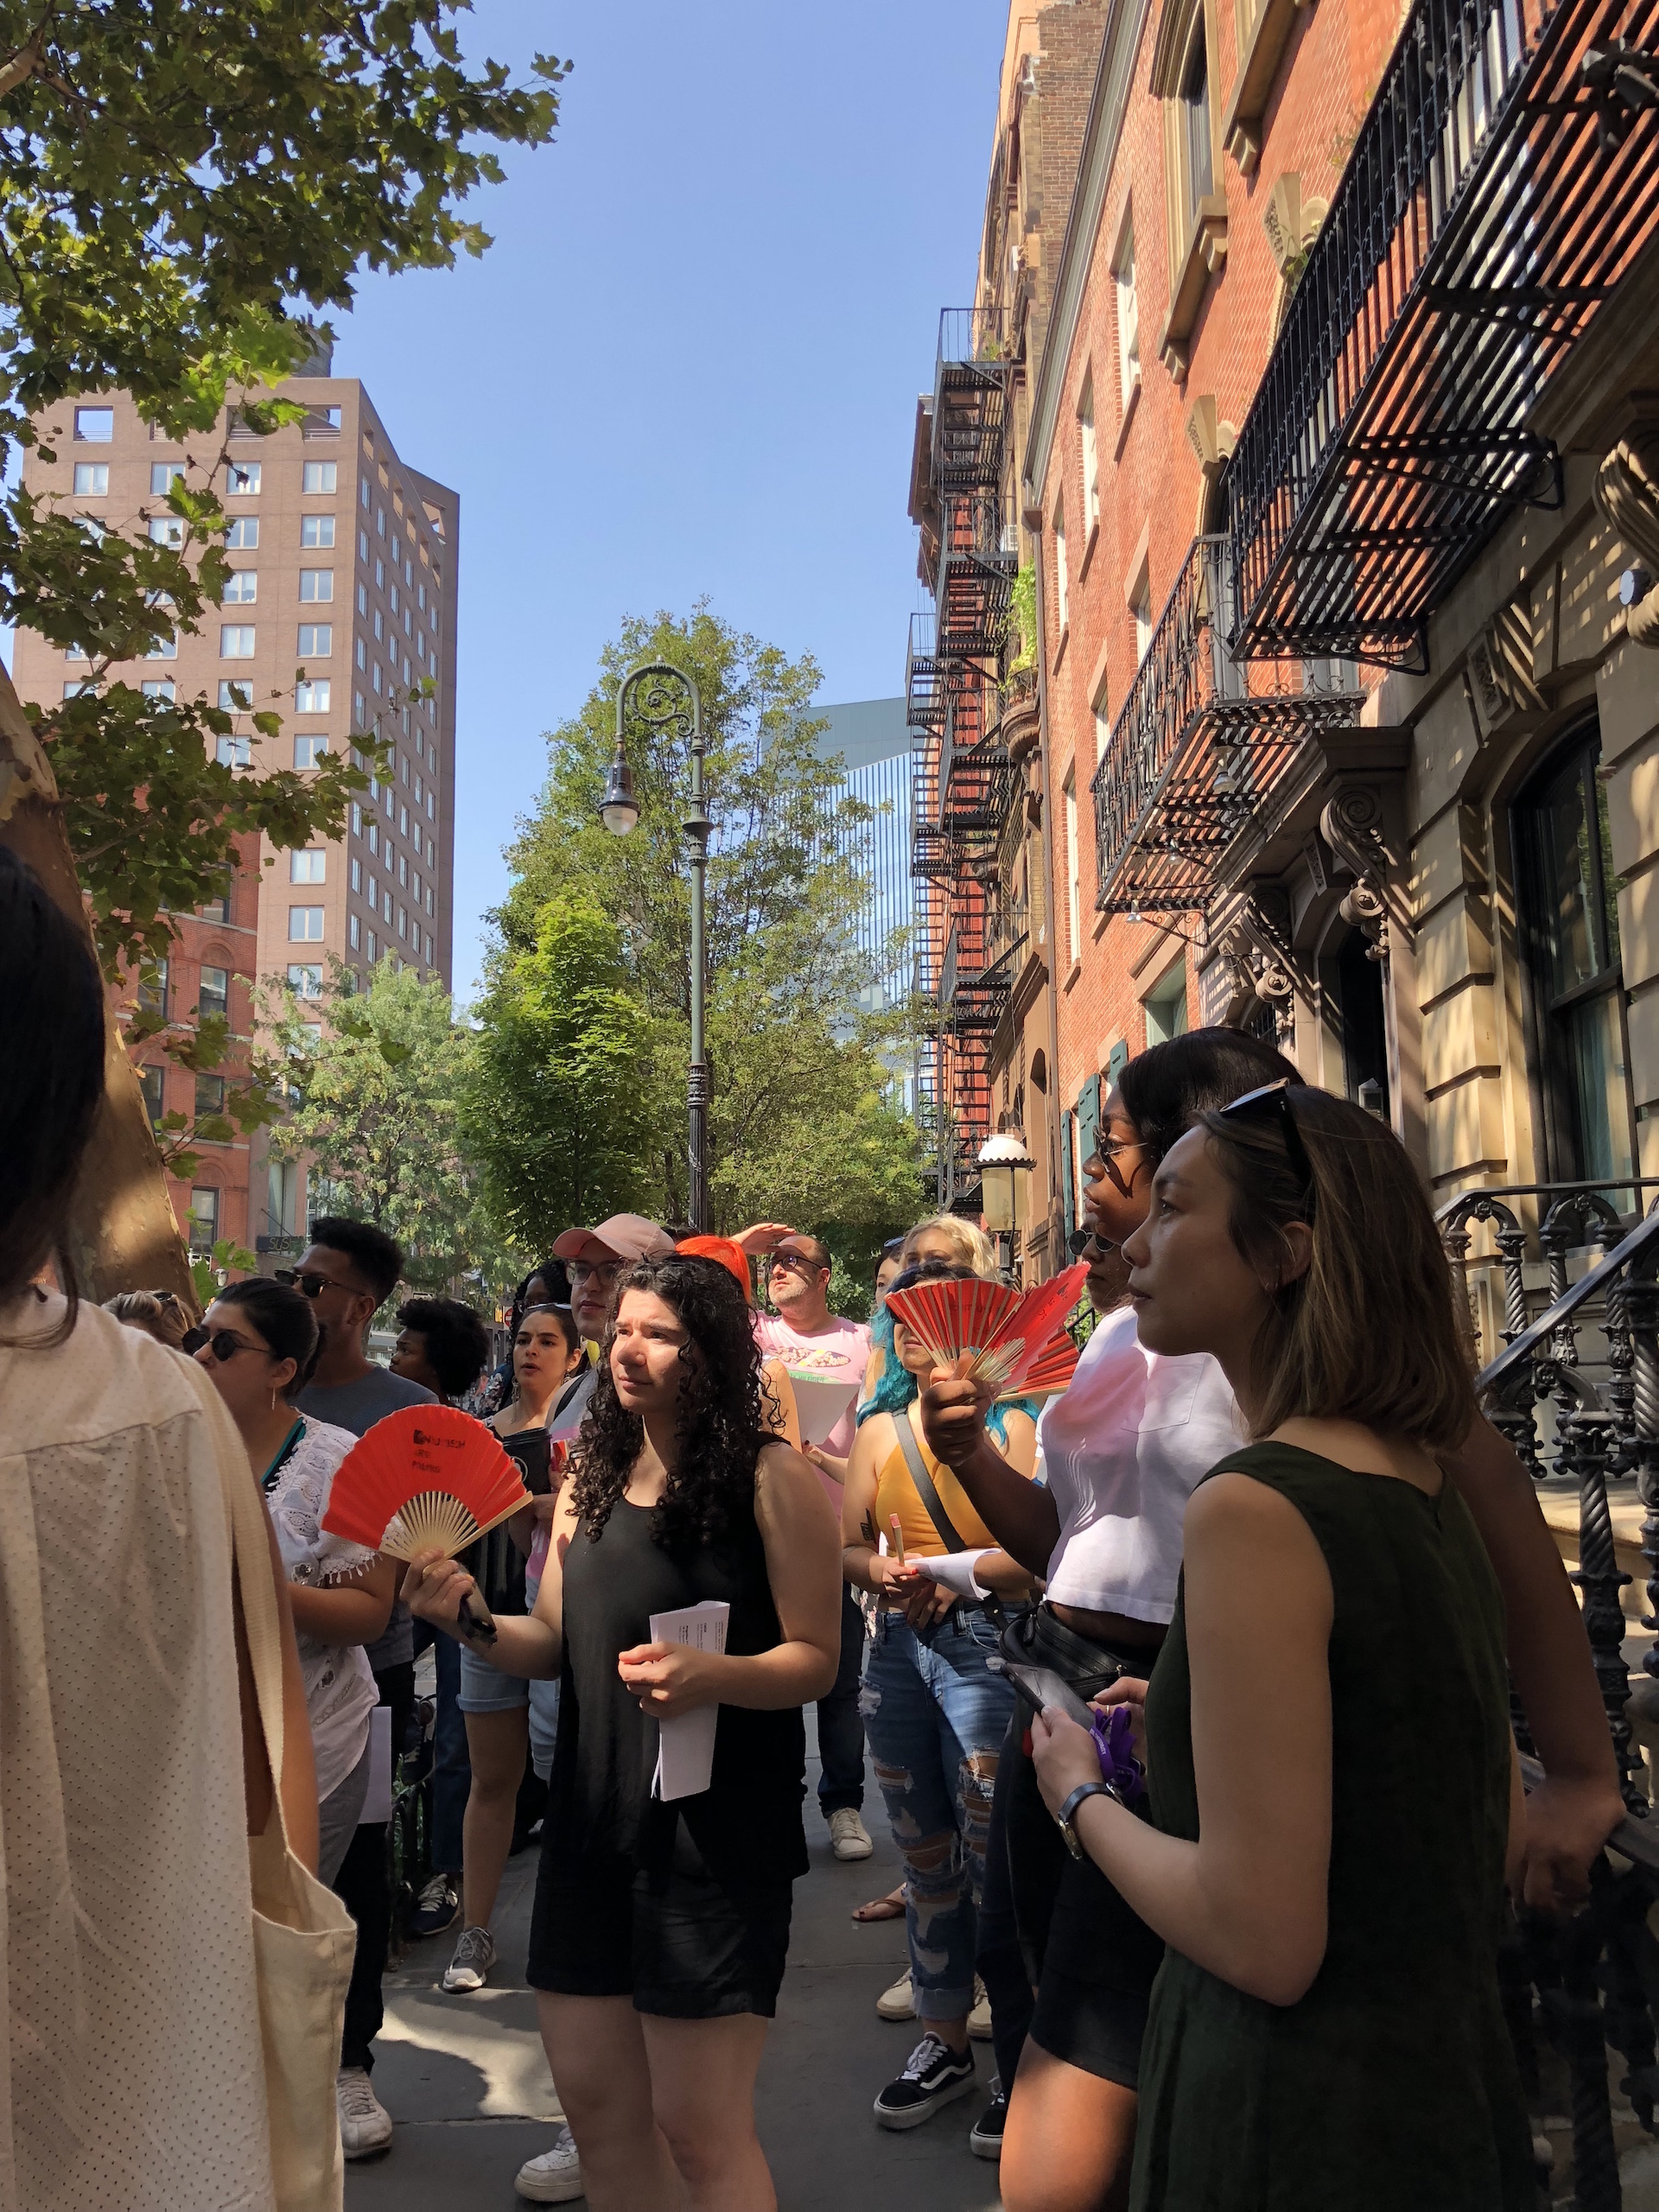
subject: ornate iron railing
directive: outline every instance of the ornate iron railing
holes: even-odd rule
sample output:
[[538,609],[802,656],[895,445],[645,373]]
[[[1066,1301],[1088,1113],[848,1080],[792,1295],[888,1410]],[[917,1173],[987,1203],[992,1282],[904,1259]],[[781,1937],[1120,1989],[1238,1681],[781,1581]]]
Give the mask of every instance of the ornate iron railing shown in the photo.
[[[1639,1502],[1649,1618],[1659,1611],[1659,1198],[1645,1217],[1621,1208],[1658,1187],[1653,1179],[1468,1191],[1439,1211],[1450,1263],[1466,1291],[1473,1269],[1491,1268],[1501,1285],[1501,1351],[1481,1370],[1478,1385],[1490,1419],[1511,1442],[1547,1494],[1576,1496],[1578,1569],[1585,1624],[1629,1815],[1592,1867],[1589,1904],[1568,1918],[1519,1911],[1499,1961],[1505,2010],[1534,2110],[1570,2111],[1573,2196],[1560,2196],[1560,2174],[1551,2174],[1551,2202],[1585,2212],[1620,2212],[1619,2131],[1654,2133],[1659,2081],[1654,2023],[1659,1955],[1647,1917],[1659,1898],[1659,1838],[1631,1723],[1659,1746],[1659,1649],[1649,1651],[1633,1696],[1624,1648],[1630,1629],[1620,1593],[1631,1580],[1617,1555],[1615,1511]],[[1541,1778],[1520,1712],[1516,1724],[1529,1788]],[[1491,1230],[1493,1255],[1471,1259],[1475,1232]],[[1614,2069],[1622,2105],[1614,2109],[1608,2047],[1624,2062]],[[1572,1281],[1572,1263],[1599,1250],[1603,1255]]]
[[[1520,503],[1560,504],[1560,458],[1529,420],[1545,385],[1659,226],[1659,115],[1646,105],[1659,33],[1659,0],[1415,0],[1299,283],[1228,468],[1231,530],[1240,594],[1234,642],[1243,656],[1328,653],[1422,664],[1426,622],[1491,530]],[[1620,82],[1617,41],[1638,48]]]
[[1320,729],[1351,727],[1358,718],[1358,692],[1315,688],[1300,660],[1236,662],[1225,642],[1230,592],[1228,540],[1219,536],[1195,538],[1181,567],[1092,780],[1097,845],[1097,908],[1130,913],[1188,911],[1204,906],[1215,887],[1224,851],[1287,771],[1307,735]]

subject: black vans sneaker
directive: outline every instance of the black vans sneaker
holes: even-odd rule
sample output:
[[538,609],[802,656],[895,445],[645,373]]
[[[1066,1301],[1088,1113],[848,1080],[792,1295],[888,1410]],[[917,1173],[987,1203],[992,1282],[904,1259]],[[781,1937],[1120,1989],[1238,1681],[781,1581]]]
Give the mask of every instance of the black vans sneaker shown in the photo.
[[969,2131],[969,2145],[975,2156],[991,2160],[1000,2159],[1008,2107],[1008,2098],[1001,2083],[1000,2078],[993,2077],[991,2101],[976,2120]]
[[913,2050],[901,2075],[884,2088],[873,2107],[879,2123],[888,2130],[901,2131],[919,2126],[941,2107],[971,2091],[975,2082],[975,2061],[971,2046],[958,2056],[937,2035],[929,2031]]

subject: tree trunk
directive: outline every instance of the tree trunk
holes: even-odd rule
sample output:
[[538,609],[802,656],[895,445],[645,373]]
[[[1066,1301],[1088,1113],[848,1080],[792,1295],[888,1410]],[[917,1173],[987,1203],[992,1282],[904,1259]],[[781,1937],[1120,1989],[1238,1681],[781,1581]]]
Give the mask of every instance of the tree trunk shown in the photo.
[[[105,1099],[85,1157],[67,1229],[67,1249],[83,1294],[101,1300],[127,1288],[170,1289],[194,1313],[196,1303],[185,1246],[168,1195],[164,1168],[148,1118],[143,1096],[106,992]],[[49,895],[93,950],[91,929],[61,815],[57,789],[48,755],[34,734],[8,674],[0,667],[0,840],[33,868]]]

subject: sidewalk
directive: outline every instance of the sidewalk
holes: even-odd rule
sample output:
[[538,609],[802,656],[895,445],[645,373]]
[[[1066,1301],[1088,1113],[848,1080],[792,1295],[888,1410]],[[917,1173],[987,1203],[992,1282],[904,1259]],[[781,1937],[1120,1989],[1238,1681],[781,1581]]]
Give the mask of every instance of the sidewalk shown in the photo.
[[[869,2109],[878,2088],[902,2066],[918,2030],[878,2020],[874,2001],[906,1963],[902,1923],[855,1925],[851,1908],[897,1882],[898,1865],[874,1791],[864,1814],[878,1847],[872,1861],[842,1866],[831,1859],[814,1793],[805,1808],[813,1870],[797,1885],[790,1964],[759,2082],[760,2128],[785,2212],[998,2212],[995,2167],[969,2152],[967,2130],[986,2101],[992,2069],[988,2045],[975,2045],[983,2088],[911,2133],[893,2135],[878,2129]],[[512,2212],[517,2166],[549,2145],[559,2114],[522,1974],[537,1856],[533,1847],[509,1863],[494,1923],[501,1962],[486,1990],[467,1997],[445,1997],[437,1986],[453,1938],[416,1947],[385,1984],[386,2017],[374,2079],[397,2126],[392,2149],[384,2158],[347,2168],[346,2212]],[[817,1761],[811,1761],[808,1788],[816,1792]]]

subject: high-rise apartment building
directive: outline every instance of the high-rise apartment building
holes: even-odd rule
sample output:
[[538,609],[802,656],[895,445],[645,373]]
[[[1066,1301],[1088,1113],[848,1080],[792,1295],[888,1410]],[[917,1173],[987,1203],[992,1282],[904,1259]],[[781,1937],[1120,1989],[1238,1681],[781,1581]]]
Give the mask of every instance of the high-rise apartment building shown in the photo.
[[867,1009],[874,1011],[903,1002],[912,988],[914,886],[910,869],[911,743],[904,698],[894,697],[816,707],[811,712],[825,722],[814,741],[820,757],[839,760],[842,771],[836,796],[857,799],[870,809],[870,818],[858,828],[837,833],[840,849],[854,863],[868,887],[867,899],[855,921],[856,944],[877,971],[866,994]]
[[[49,411],[51,463],[32,449],[25,470],[30,493],[116,531],[173,531],[166,493],[180,472],[199,482],[227,448],[229,473],[215,479],[229,517],[230,580],[222,607],[142,662],[109,676],[183,699],[204,696],[236,716],[219,754],[232,767],[306,771],[374,732],[387,748],[388,771],[352,809],[341,837],[288,852],[249,837],[230,897],[177,918],[177,938],[158,988],[175,1020],[226,1012],[234,1039],[225,1074],[233,1078],[255,1025],[258,987],[285,981],[305,1000],[321,992],[332,956],[361,975],[387,954],[425,976],[448,976],[452,954],[458,496],[403,461],[360,381],[334,376],[322,354],[279,392],[304,404],[304,422],[259,437],[234,424],[179,442],[154,432],[124,394],[107,394]],[[302,1179],[265,1164],[259,1139],[195,1147],[200,1165],[172,1194],[198,1249],[223,1235],[257,1243],[297,1234]],[[54,702],[88,681],[87,664],[29,632],[17,633],[13,677],[24,701]],[[223,1077],[197,1077],[166,1061],[157,1045],[143,1073],[153,1116],[210,1110]],[[264,739],[251,720],[262,709],[281,714],[281,732]]]

